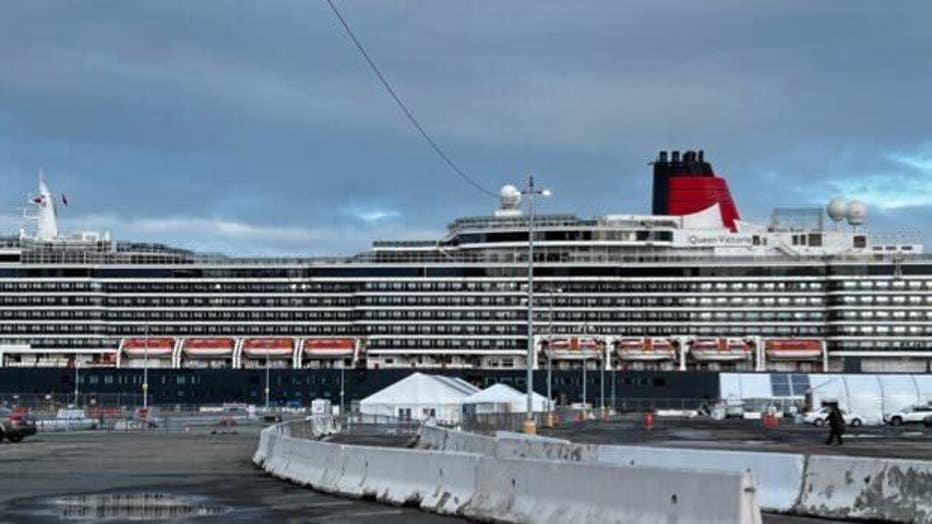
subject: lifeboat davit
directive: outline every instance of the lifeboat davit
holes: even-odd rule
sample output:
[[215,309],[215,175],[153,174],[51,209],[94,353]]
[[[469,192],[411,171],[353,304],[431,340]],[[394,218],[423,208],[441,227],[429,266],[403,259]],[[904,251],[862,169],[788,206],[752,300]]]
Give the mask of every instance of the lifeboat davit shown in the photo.
[[204,358],[209,359],[232,358],[235,345],[235,340],[231,338],[186,338],[182,344],[182,350],[187,358]]
[[700,339],[693,341],[690,351],[691,355],[695,360],[706,361],[737,361],[749,359],[751,356],[751,345],[747,342],[741,339],[733,338],[719,338],[715,339]]
[[651,361],[672,360],[676,358],[676,349],[670,341],[665,339],[640,338],[636,339],[624,339],[616,343],[616,353],[620,359],[630,361]]
[[547,353],[550,358],[557,359],[575,359],[588,358],[586,359],[600,358],[600,348],[599,341],[594,338],[571,337],[569,338],[554,339],[547,345]]
[[765,341],[765,350],[768,358],[774,360],[819,360],[822,356],[822,341],[813,339],[775,339]]
[[292,358],[294,351],[296,341],[292,338],[253,338],[244,340],[242,351],[244,355],[253,359],[264,359],[267,357],[271,359],[279,359]]
[[349,358],[354,356],[356,344],[355,339],[337,339],[314,338],[303,340],[302,349],[305,356],[312,359],[333,358]]
[[171,358],[175,345],[175,338],[159,337],[157,338],[138,338],[124,339],[121,348],[124,354],[132,358]]

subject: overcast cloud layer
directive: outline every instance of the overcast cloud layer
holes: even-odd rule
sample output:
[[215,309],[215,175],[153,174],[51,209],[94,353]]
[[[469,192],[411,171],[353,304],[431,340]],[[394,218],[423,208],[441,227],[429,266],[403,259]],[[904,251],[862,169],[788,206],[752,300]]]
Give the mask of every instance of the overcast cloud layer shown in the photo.
[[[870,222],[879,230],[926,230],[923,241],[932,240],[932,115],[932,41],[926,28],[932,12],[929,2],[719,2],[357,1],[339,3],[376,61],[428,129],[463,168],[492,190],[533,173],[555,192],[545,211],[593,214],[649,211],[649,162],[659,149],[702,148],[731,186],[744,219],[766,219],[773,207],[821,205],[832,195],[863,199],[872,205]],[[485,214],[497,203],[457,179],[431,154],[378,85],[322,1],[17,2],[0,0],[0,223],[4,233],[18,227],[17,208],[43,166],[55,191],[69,194],[62,227],[111,229],[118,238],[160,241],[203,250],[250,254],[328,254],[356,252],[376,238],[434,237],[453,216]]]

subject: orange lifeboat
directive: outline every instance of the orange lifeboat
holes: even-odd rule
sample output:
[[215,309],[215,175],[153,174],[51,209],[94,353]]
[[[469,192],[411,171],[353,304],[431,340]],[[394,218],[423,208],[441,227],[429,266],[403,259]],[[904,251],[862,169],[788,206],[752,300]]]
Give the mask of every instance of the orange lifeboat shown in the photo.
[[175,339],[162,337],[156,338],[138,338],[124,339],[121,346],[121,350],[130,358],[171,358],[175,344]]
[[234,339],[230,338],[186,338],[182,344],[182,349],[185,355],[190,358],[205,358],[209,359],[216,358],[228,358],[232,357],[235,345]]
[[640,338],[636,339],[624,339],[616,343],[616,353],[621,360],[634,361],[649,361],[672,360],[676,358],[676,349],[670,341],[665,339]]
[[280,359],[291,358],[294,352],[295,342],[294,338],[255,338],[251,339],[246,339],[243,344],[243,354],[248,357],[254,359],[264,359],[267,357],[271,359]]
[[749,359],[751,356],[751,345],[742,339],[732,338],[719,338],[715,339],[698,339],[693,341],[690,352],[695,360],[706,361],[737,361]]
[[571,337],[551,340],[547,348],[548,357],[556,359],[576,359],[584,357],[590,359],[600,357],[600,352],[599,341],[594,338]]
[[356,343],[355,339],[336,339],[318,338],[316,339],[305,339],[302,345],[302,349],[305,356],[312,359],[339,358],[346,358],[353,357],[355,351]]
[[765,350],[768,358],[775,360],[819,360],[822,356],[822,341],[814,339],[775,339],[765,341]]

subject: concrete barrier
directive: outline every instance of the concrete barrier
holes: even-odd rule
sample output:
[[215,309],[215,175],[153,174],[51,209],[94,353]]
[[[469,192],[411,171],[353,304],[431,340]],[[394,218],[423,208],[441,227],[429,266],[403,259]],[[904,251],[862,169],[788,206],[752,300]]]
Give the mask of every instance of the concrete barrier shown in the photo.
[[[541,460],[499,459],[493,455],[344,445],[287,436],[277,426],[262,430],[254,461],[273,475],[323,491],[353,496],[372,496],[381,501],[396,504],[416,504],[425,510],[504,522],[550,523],[575,522],[640,522],[759,523],[761,517],[749,475],[726,472],[711,473]],[[465,440],[454,445],[481,442]]]
[[472,453],[491,456],[495,456],[496,450],[496,439],[492,437],[426,425],[421,428],[419,439],[415,447],[421,449],[439,450],[453,452]]
[[430,426],[423,426],[416,448],[422,449],[440,450],[454,452],[464,452],[508,459],[513,458],[523,458],[580,462],[597,462],[597,454],[598,446],[573,443],[567,440],[538,436],[531,436],[519,433],[500,431],[493,437]]
[[476,478],[479,456],[472,454],[356,446],[344,446],[345,459],[344,474],[339,483],[341,493],[357,496],[373,496],[379,501],[394,504],[418,505],[421,509],[444,514],[457,514],[472,498],[477,482]]
[[256,450],[253,456],[253,463],[258,464],[264,463],[268,455],[270,443],[272,438],[267,431],[260,431],[260,435]]
[[639,468],[540,460],[510,460],[482,457],[479,462],[477,489],[474,498],[463,514],[473,518],[522,522],[555,524],[569,522],[630,523],[761,523],[760,510],[756,503],[752,480],[749,475],[723,472],[709,473],[651,468]]
[[[502,432],[495,438],[432,427],[423,434],[418,446],[425,449],[465,451],[501,461],[558,461],[557,468],[569,466],[566,462],[626,467],[643,467],[684,474],[749,473],[757,490],[756,501],[763,510],[826,518],[851,518],[906,522],[932,522],[932,461],[922,461],[793,454],[789,453],[749,452],[637,446],[583,445],[557,439]],[[499,497],[498,503],[510,496],[500,485],[498,492],[481,494],[487,499]],[[525,510],[519,505],[508,519],[519,519]],[[534,511],[549,504],[544,500],[526,511]],[[478,518],[492,518],[475,512]],[[477,502],[479,509],[489,505]],[[574,518],[581,517],[582,513],[573,513]]]
[[932,461],[812,455],[808,459],[805,474],[803,478],[802,495],[794,512],[830,518],[851,518],[901,522],[932,523]]
[[690,469],[704,471],[727,471],[737,473],[749,471],[757,488],[757,501],[763,510],[787,512],[793,509],[799,499],[805,463],[805,456],[799,454],[760,452],[748,452],[632,446],[616,446],[604,445],[599,447],[597,459],[599,463],[678,469]]
[[304,420],[310,424],[312,434],[316,438],[320,438],[337,433],[341,430],[340,423],[336,418],[330,415],[312,415]]
[[446,514],[458,514],[471,499],[477,483],[478,455],[473,454],[343,445],[288,436],[268,428],[261,433],[259,446],[254,456],[255,463],[276,477],[311,487],[320,491],[357,497],[370,496],[382,502],[394,504],[415,504],[425,510]]
[[495,456],[502,459],[534,459],[592,463],[597,462],[599,446],[575,443],[565,440],[507,432],[498,432],[495,438]]
[[418,439],[415,445],[416,449],[439,450],[444,450],[446,446],[447,433],[446,429],[431,425],[422,425],[419,432]]

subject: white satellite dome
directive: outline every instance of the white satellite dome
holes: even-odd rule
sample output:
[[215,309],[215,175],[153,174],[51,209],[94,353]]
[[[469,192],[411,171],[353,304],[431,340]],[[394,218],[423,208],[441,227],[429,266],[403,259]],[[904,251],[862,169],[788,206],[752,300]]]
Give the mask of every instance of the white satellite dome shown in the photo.
[[863,224],[867,216],[867,204],[862,201],[854,200],[848,203],[846,216],[848,223],[855,226]]
[[834,198],[829,201],[826,207],[826,211],[831,220],[835,222],[839,222],[846,219],[848,211],[848,202],[841,198]]
[[521,197],[520,191],[514,185],[505,185],[500,189],[501,208],[504,210],[510,210],[517,209],[520,203]]

